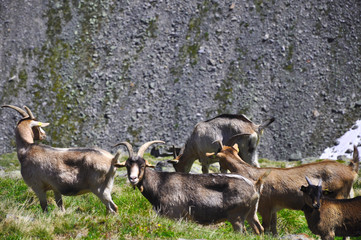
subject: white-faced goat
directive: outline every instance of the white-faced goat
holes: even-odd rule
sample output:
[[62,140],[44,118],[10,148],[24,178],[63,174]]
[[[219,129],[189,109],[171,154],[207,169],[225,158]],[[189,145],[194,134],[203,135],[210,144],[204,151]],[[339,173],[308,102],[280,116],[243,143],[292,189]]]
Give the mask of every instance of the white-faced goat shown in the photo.
[[[170,161],[177,172],[190,172],[193,162],[198,159],[202,165],[202,173],[208,173],[209,165],[217,161],[211,158],[206,157],[206,152],[216,152],[219,146],[213,142],[219,140],[225,144],[234,134],[245,134],[242,138],[238,138],[237,142],[241,150],[239,153],[241,158],[245,161],[254,166],[259,167],[257,147],[263,130],[275,120],[272,118],[259,125],[253,123],[253,122],[243,115],[224,114],[203,122],[199,122],[195,127],[191,135],[186,142],[186,143],[179,156],[175,157],[175,159]],[[221,172],[226,172],[222,169],[221,167]]]
[[303,196],[299,189],[301,185],[305,183],[305,175],[313,179],[323,179],[323,188],[327,196],[334,198],[348,198],[353,183],[356,179],[359,166],[358,152],[355,146],[353,159],[348,166],[332,160],[326,160],[319,162],[311,163],[289,168],[257,168],[250,165],[243,161],[238,155],[238,148],[236,143],[234,146],[232,139],[236,138],[239,136],[234,136],[230,141],[229,145],[233,145],[232,147],[221,145],[221,150],[217,153],[208,153],[207,156],[216,156],[219,160],[221,166],[233,173],[237,173],[250,179],[255,180],[267,171],[271,170],[271,172],[265,180],[259,203],[258,211],[262,217],[262,224],[266,232],[271,228],[272,234],[277,234],[277,211],[285,208],[297,210],[301,210],[303,206]]
[[111,192],[116,171],[114,164],[118,159],[120,152],[114,156],[108,152],[98,148],[55,148],[48,146],[34,143],[34,140],[40,140],[45,139],[46,135],[42,128],[49,125],[49,123],[43,123],[36,120],[29,108],[25,107],[26,112],[22,109],[11,105],[6,105],[1,107],[7,107],[15,110],[21,114],[23,118],[18,122],[15,130],[16,138],[17,153],[21,166],[21,173],[23,178],[27,185],[33,189],[39,199],[42,210],[47,212],[47,206],[46,191],[53,190],[56,202],[60,209],[64,210],[62,195],[70,196],[83,194],[89,192],[93,192],[105,205],[107,210],[111,212],[117,212],[117,207],[112,200],[111,196]]
[[243,231],[244,227],[244,222],[246,219],[256,234],[261,234],[263,230],[256,213],[259,196],[262,186],[264,175],[255,182],[236,174],[192,174],[173,172],[157,172],[149,167],[153,167],[143,157],[144,151],[153,143],[165,143],[157,140],[148,142],[141,146],[137,154],[134,154],[132,147],[128,142],[122,142],[116,145],[122,145],[126,146],[130,157],[124,162],[115,164],[116,167],[126,167],[129,181],[134,187],[136,186],[159,214],[175,219],[180,219],[184,218],[193,220],[201,224],[211,224],[226,220],[230,221],[235,231]]
[[309,185],[300,187],[302,192],[303,192],[304,196],[305,205],[303,209],[309,228],[314,234],[321,236],[322,240],[329,240],[334,239],[335,236],[340,236],[344,237],[348,236],[352,237],[361,236],[361,196],[350,199],[332,199],[322,196],[322,181],[320,178],[318,185],[313,185],[310,180],[306,177],[306,179]]

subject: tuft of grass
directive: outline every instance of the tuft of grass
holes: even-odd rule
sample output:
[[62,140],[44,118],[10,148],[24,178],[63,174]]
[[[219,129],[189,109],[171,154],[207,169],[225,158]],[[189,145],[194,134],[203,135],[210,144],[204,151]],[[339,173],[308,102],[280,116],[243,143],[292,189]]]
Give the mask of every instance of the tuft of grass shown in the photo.
[[8,153],[1,155],[0,156],[0,166],[6,169],[6,171],[10,171],[19,170],[20,168],[20,164],[17,158],[17,156],[16,152],[12,153]]

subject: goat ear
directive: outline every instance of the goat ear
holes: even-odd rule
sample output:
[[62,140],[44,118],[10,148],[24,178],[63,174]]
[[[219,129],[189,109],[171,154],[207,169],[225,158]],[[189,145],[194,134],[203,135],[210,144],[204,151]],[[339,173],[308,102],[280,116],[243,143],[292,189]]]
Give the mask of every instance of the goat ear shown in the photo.
[[146,160],[145,159],[146,165],[146,167],[154,168],[156,167],[151,164]]
[[301,186],[301,189],[299,189],[303,192],[307,191],[306,190],[306,187],[305,186]]
[[206,153],[206,156],[209,157],[216,155],[216,153],[214,152],[210,153]]
[[45,123],[37,121],[33,121],[35,120],[31,121],[30,126],[31,127],[45,127],[49,125],[49,123]]
[[125,165],[126,161],[120,163],[116,162],[118,163],[114,163],[114,166],[118,168],[125,167]]
[[318,185],[318,186],[322,186],[322,179],[320,179]]
[[239,148],[237,143],[236,143],[232,146],[237,152],[238,153],[239,152]]

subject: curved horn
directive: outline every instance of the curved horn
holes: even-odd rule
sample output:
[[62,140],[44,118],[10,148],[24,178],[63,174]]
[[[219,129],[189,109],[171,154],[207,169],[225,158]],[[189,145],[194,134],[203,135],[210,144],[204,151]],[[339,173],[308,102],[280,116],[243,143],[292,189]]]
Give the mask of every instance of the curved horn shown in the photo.
[[31,119],[35,119],[35,118],[33,114],[30,109],[26,106],[24,106],[24,107],[28,114]]
[[223,144],[221,140],[216,140],[212,142],[212,144],[217,143],[220,145],[221,149],[223,149]]
[[22,109],[18,107],[11,105],[4,105],[0,107],[2,107],[2,108],[6,107],[11,108],[17,111],[18,112],[25,118],[29,117],[29,115]]
[[259,125],[258,132],[261,132],[272,123],[275,121],[275,118],[273,117],[267,120],[261,124]]
[[153,140],[155,141],[151,141],[147,142],[140,147],[137,154],[138,157],[142,157],[143,158],[144,153],[147,148],[151,145],[155,143],[163,143],[163,144],[166,142],[159,140]]
[[126,142],[121,142],[113,146],[114,147],[121,145],[127,146],[126,147],[128,151],[129,157],[130,158],[132,158],[134,154],[133,149],[130,143]]
[[318,186],[322,186],[322,179],[320,179],[318,185]]
[[176,152],[175,145],[173,145],[173,158],[175,159],[177,156]]
[[234,135],[227,141],[226,145],[228,146],[232,146],[240,137],[244,136],[248,136],[251,134],[247,134],[241,133],[239,134]]
[[308,182],[309,185],[313,185],[308,177],[307,176],[305,177],[307,182]]

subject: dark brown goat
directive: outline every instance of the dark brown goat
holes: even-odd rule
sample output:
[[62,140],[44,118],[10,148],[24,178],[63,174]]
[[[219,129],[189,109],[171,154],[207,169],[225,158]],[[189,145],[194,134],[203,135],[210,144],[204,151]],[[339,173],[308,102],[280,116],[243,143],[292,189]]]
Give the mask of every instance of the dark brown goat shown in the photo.
[[349,236],[354,237],[361,236],[361,196],[350,199],[331,199],[322,196],[322,180],[320,180],[318,185],[313,185],[310,180],[306,177],[306,179],[309,185],[300,187],[302,192],[303,192],[304,196],[305,205],[303,209],[308,225],[308,226],[313,233],[321,236],[322,240],[329,240],[334,239],[335,236],[340,236],[344,237]]
[[233,173],[237,173],[254,180],[258,178],[267,171],[271,170],[270,174],[265,180],[259,203],[258,211],[262,217],[262,224],[266,232],[270,227],[273,234],[277,234],[277,212],[284,208],[299,210],[304,206],[303,201],[303,196],[299,190],[300,186],[305,183],[305,175],[313,179],[323,179],[323,186],[329,197],[336,198],[348,198],[353,183],[357,177],[359,165],[358,152],[355,146],[353,159],[348,166],[331,160],[326,160],[319,162],[312,163],[290,168],[256,168],[244,162],[238,155],[238,148],[236,144],[232,147],[226,146],[222,146],[221,150],[217,153],[210,153],[206,155],[210,156],[215,155],[219,160],[221,166]]
[[263,230],[256,213],[259,196],[262,186],[263,179],[268,173],[262,176],[254,182],[237,174],[192,174],[173,172],[157,172],[150,168],[151,166],[143,157],[144,152],[151,144],[164,142],[160,141],[151,141],[142,145],[136,155],[133,152],[132,146],[127,142],[117,144],[126,146],[129,153],[129,157],[125,162],[115,164],[116,167],[126,167],[130,183],[139,188],[143,195],[152,204],[154,209],[160,214],[171,218],[180,219],[184,218],[193,220],[201,224],[211,224],[226,220],[230,221],[235,231],[243,231],[244,225],[246,219],[256,234],[261,234]]

